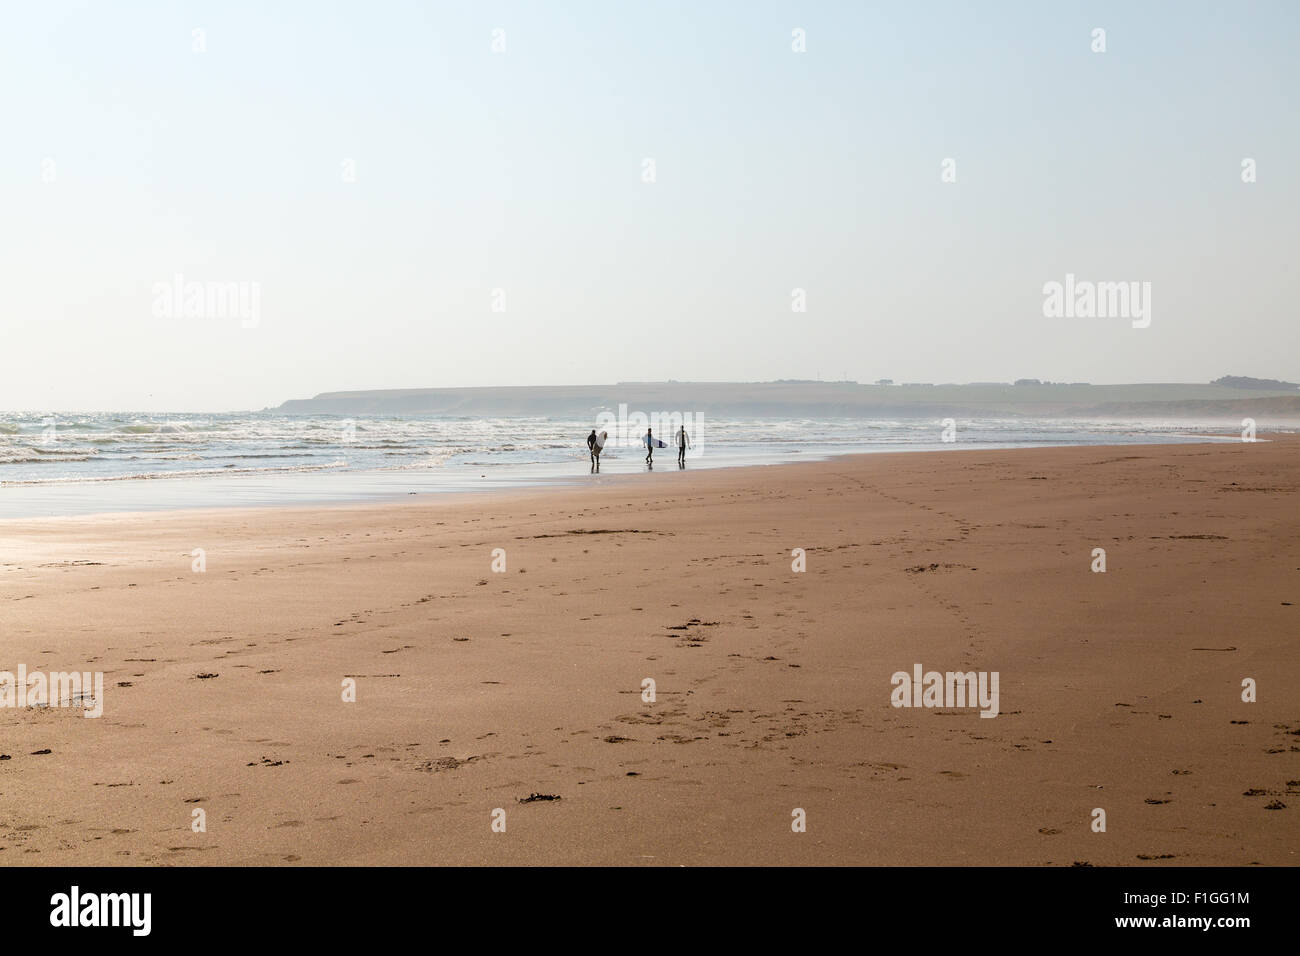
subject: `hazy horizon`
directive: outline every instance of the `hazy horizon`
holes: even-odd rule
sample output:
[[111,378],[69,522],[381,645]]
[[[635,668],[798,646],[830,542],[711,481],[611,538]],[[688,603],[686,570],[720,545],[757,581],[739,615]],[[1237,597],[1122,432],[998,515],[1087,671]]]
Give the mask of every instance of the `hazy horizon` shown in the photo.
[[[633,406],[664,404],[661,400],[646,396],[645,389],[653,393],[666,389],[704,389],[692,400],[707,403],[729,400],[743,402],[746,387],[785,386],[795,391],[820,386],[908,391],[925,402],[888,402],[889,407],[901,409],[954,400],[948,389],[972,389],[976,394],[958,399],[969,403],[973,414],[990,389],[1013,388],[1017,401],[1008,403],[1029,409],[1044,403],[1043,389],[1088,387],[1100,390],[1133,389],[1126,394],[1089,396],[1077,407],[1084,413],[1091,403],[1228,402],[1282,395],[1300,397],[1300,386],[1231,385],[1212,382],[1084,382],[1032,381],[1023,377],[1021,381],[919,382],[863,382],[836,380],[781,380],[738,382],[672,380],[583,383],[551,383],[538,385],[414,386],[373,389],[329,389],[310,395],[290,396],[280,402],[258,407],[209,409],[179,407],[162,409],[115,408],[111,409],[61,408],[0,409],[0,414],[24,416],[41,415],[237,415],[279,411],[283,405],[308,405],[318,398],[334,396],[372,397],[392,393],[435,393],[474,390],[490,394],[545,389],[561,391],[610,389],[614,394],[601,397],[613,403],[627,398]],[[806,415],[818,398],[804,394],[784,400],[785,412],[771,411],[777,417]],[[400,414],[443,415],[451,412],[405,412],[378,410],[368,413],[292,409],[285,414],[295,415],[371,414],[378,417]],[[1186,389],[1183,393],[1172,395],[1151,394],[1150,389]],[[735,390],[735,394],[715,394],[718,388]],[[935,389],[934,397],[920,389]],[[859,417],[862,412],[850,412],[850,417]],[[626,397],[614,390],[626,391]]]
[[[874,11],[852,3],[493,4],[487,7],[397,2],[361,8],[335,2],[267,10],[256,3],[99,6],[59,2],[12,9],[0,42],[8,149],[3,153],[6,374],[0,380],[0,408],[18,411],[223,411],[260,409],[326,392],[405,388],[609,385],[621,381],[757,382],[790,379],[922,382],[1206,383],[1225,374],[1296,380],[1300,335],[1291,307],[1300,294],[1293,258],[1300,132],[1290,119],[1299,90],[1300,9],[1285,3],[1250,3],[1218,10],[1167,3],[1043,7],[1025,2],[969,11],[954,2]],[[1046,317],[1045,284],[1146,282],[1147,317]],[[238,288],[257,316],[185,315],[184,301],[161,301],[190,282],[202,285],[199,313],[212,312],[213,288]]]

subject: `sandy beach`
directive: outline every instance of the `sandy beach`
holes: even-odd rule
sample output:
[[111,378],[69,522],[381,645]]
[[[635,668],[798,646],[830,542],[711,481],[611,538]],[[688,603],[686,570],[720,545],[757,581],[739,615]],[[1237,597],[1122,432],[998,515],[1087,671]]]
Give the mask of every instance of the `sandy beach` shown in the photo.
[[[514,493],[424,496],[382,506],[162,513],[0,522],[1,671],[103,671],[103,716],[87,720],[79,707],[0,708],[0,863],[11,865],[182,864],[700,864],[1295,865],[1300,847],[1300,440],[1266,442],[862,455],[804,464],[679,473],[669,461],[652,475],[602,477],[580,487]],[[971,707],[892,707],[891,674],[927,670],[998,672],[1001,698],[993,720]],[[1242,702],[1243,679],[1257,681],[1257,702]],[[1094,548],[1106,549],[1106,573],[1094,573]],[[1094,809],[1106,811],[1106,832],[1093,832]],[[791,830],[796,809],[806,814],[806,833]]]

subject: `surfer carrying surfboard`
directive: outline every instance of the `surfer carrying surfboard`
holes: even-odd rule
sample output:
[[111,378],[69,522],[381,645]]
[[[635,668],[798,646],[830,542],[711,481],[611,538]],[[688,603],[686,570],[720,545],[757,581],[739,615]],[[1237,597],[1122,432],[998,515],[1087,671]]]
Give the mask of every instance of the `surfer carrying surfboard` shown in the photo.
[[648,428],[643,440],[647,447],[646,463],[652,467],[653,463],[653,451],[657,448],[664,448],[668,447],[666,442],[653,436],[652,429]]
[[684,467],[686,451],[689,445],[689,438],[683,424],[679,429],[677,436],[678,453],[678,462],[680,467]]
[[608,432],[602,432],[598,436],[594,428],[587,439],[587,443],[591,460],[591,469],[592,473],[599,473],[600,467],[600,458],[603,447],[607,440],[608,436]]

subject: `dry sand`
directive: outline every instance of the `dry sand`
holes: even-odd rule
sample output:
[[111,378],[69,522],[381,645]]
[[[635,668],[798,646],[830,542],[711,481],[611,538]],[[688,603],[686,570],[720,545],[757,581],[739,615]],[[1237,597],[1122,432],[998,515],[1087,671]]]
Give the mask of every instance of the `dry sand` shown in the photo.
[[[180,513],[0,522],[0,669],[104,671],[104,716],[90,720],[71,708],[0,709],[0,862],[7,864],[1046,864],[1295,864],[1300,846],[1300,440],[1259,443],[871,455],[780,467],[605,477],[583,488],[512,495],[429,496],[385,506]],[[913,667],[999,671],[1001,713],[890,707],[891,674]],[[1107,573],[1091,572],[1093,547],[1107,549]],[[1245,677],[1258,680],[1258,703],[1241,702]],[[1107,811],[1107,833],[1090,831],[1094,807]],[[793,548],[806,548],[807,572],[791,572]],[[791,832],[793,809],[806,810],[807,833]],[[206,573],[191,571],[193,548],[206,549]],[[491,571],[493,548],[506,549],[506,573]],[[357,680],[357,702],[342,702],[344,677]],[[657,701],[642,703],[642,679],[656,681]],[[505,810],[506,833],[491,832],[493,809]],[[191,830],[193,809],[206,811],[206,833]]]

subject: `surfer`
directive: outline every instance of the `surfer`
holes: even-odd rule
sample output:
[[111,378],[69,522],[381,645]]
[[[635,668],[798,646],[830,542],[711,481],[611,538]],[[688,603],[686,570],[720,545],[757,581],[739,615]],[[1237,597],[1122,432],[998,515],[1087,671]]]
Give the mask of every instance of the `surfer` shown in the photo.
[[604,443],[603,438],[598,438],[597,434],[594,428],[587,439],[587,444],[591,461],[591,472],[596,474],[599,470],[599,464],[600,454]]
[[652,434],[652,429],[648,427],[645,439],[647,450],[646,462],[652,465],[652,459],[654,447],[654,440]]
[[689,438],[683,424],[679,429],[677,436],[677,441],[679,453],[678,456],[678,462],[680,467],[684,467],[685,463],[685,456],[689,443]]

